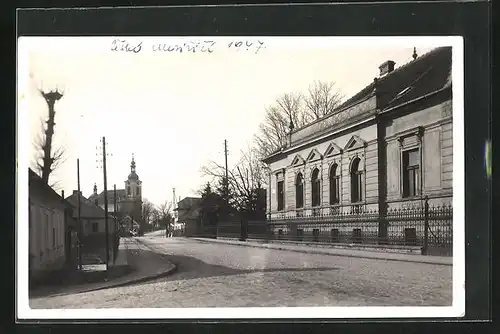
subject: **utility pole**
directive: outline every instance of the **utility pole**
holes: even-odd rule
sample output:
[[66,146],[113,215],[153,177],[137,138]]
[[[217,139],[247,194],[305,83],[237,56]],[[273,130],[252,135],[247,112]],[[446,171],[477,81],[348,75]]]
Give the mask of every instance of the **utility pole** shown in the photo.
[[79,163],[79,159],[77,159],[77,216],[78,238],[78,254],[79,270],[82,270],[82,248],[81,250],[82,235],[81,212],[81,206],[80,185],[80,178]]
[[118,231],[117,226],[117,207],[116,209],[117,203],[117,196],[116,189],[116,185],[115,183],[113,187],[114,197],[114,210],[115,232],[117,232]]
[[[173,209],[174,211],[177,206],[176,201],[176,199],[175,186],[173,189],[173,201],[172,206],[173,204]],[[166,237],[170,236],[169,235],[169,231],[171,222],[166,222]],[[175,221],[175,210],[174,212],[174,223]],[[178,212],[177,213],[178,215]]]
[[172,203],[174,210],[176,207],[176,197],[175,188],[173,188],[173,203]]
[[228,169],[228,161],[227,159],[228,157],[227,140],[224,140],[224,145],[225,163],[225,184],[226,200],[228,203],[226,204],[229,204],[229,188]]
[[224,140],[224,145],[225,161],[225,168],[226,182],[228,179],[228,159],[227,161],[228,153],[227,144],[227,140]]
[[118,220],[116,216],[116,184],[114,184],[113,187],[113,210],[115,214],[115,233],[118,233],[118,224],[117,222]]
[[[117,220],[117,198],[116,189],[116,185],[115,183],[113,187],[114,199],[114,207],[113,205],[114,211],[114,233],[113,242],[116,242],[117,238],[117,235],[119,232]],[[114,252],[116,248],[114,246],[113,248],[113,260],[116,259]]]
[[104,199],[105,221],[105,234],[106,239],[105,243],[106,251],[106,271],[108,270],[109,260],[109,238],[108,215],[108,201],[107,182],[106,159],[106,148],[105,137],[102,138],[103,152],[103,170],[104,192],[105,196]]

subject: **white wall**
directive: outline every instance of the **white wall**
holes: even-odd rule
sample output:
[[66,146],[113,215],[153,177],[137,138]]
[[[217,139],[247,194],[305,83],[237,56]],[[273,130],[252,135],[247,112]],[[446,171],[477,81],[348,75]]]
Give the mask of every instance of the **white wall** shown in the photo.
[[64,263],[65,249],[64,211],[62,210],[47,208],[40,203],[34,200],[30,200],[30,229],[29,240],[30,254],[32,266],[31,269],[36,270],[41,270],[50,268],[57,263]]
[[[452,122],[449,101],[395,119],[386,129],[387,151],[387,179],[388,201],[402,200],[402,151],[407,147],[419,147],[421,155],[420,175],[421,179],[421,190],[424,195],[437,196],[452,195],[452,172],[453,168],[452,161]],[[416,134],[417,127],[423,127],[421,141]],[[445,198],[438,202],[446,203],[450,202],[451,198]],[[394,204],[389,207],[399,206]]]

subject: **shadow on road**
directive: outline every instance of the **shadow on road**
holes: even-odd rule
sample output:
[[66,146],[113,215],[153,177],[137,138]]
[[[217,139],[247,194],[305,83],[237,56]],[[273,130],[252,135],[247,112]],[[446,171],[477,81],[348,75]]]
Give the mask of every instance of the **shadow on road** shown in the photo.
[[[163,278],[150,281],[150,282],[165,281],[187,280],[192,279],[220,276],[239,275],[241,274],[273,272],[295,272],[318,271],[331,271],[340,269],[335,267],[294,268],[267,268],[241,269],[233,268],[220,265],[214,265],[206,263],[196,258],[187,256],[161,254],[146,250],[141,250],[141,255],[136,258],[138,262],[142,256],[160,256],[164,259],[169,261],[174,264],[177,268],[176,272]],[[146,253],[153,253],[151,254],[144,254]]]

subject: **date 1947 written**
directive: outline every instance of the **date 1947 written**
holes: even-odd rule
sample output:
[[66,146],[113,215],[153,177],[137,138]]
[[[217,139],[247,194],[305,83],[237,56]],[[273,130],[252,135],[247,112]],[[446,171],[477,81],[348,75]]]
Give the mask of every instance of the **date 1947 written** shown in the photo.
[[[216,41],[191,41],[181,44],[173,44],[157,43],[152,45],[152,51],[170,52],[181,53],[186,52],[190,53],[205,52],[210,53],[214,52],[216,45]],[[265,48],[264,42],[257,40],[258,41],[240,40],[233,40],[226,44],[226,47],[230,50],[234,50],[238,52],[250,52],[256,54],[258,54],[261,49]],[[117,52],[134,53],[140,53],[143,49],[143,41],[133,42],[123,39],[114,39],[111,44],[111,51]]]
[[239,40],[241,41],[232,41],[227,44],[228,48],[231,49],[238,51],[254,51],[255,54],[259,53],[261,49],[265,48],[264,43],[264,42],[258,40],[257,42],[247,41],[243,41]]

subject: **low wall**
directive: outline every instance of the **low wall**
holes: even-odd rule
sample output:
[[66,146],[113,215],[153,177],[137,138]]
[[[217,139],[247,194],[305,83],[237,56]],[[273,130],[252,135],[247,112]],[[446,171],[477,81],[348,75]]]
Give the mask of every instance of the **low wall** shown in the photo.
[[[385,252],[407,254],[413,254],[422,255],[422,248],[418,246],[411,246],[389,245],[381,245],[377,246],[375,245],[353,244],[326,243],[318,242],[302,242],[282,240],[274,240],[252,239],[246,239],[247,242],[262,243],[262,244],[267,243],[279,244],[294,245],[304,246],[325,248],[346,249],[365,250],[372,251]],[[216,239],[222,240],[226,240],[237,241],[239,238],[219,237]]]

